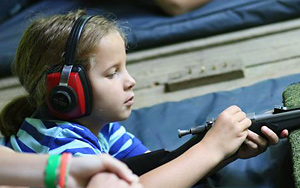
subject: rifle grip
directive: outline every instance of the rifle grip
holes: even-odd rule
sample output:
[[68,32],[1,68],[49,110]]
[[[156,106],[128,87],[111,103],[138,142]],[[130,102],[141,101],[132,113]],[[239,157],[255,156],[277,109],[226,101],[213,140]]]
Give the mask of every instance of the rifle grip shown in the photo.
[[277,136],[280,136],[280,134],[282,130],[279,130],[279,125],[275,123],[262,122],[256,123],[257,122],[252,122],[252,124],[249,129],[250,130],[263,137],[266,138],[266,136],[261,132],[261,128],[262,126],[266,126],[274,132],[275,132]]

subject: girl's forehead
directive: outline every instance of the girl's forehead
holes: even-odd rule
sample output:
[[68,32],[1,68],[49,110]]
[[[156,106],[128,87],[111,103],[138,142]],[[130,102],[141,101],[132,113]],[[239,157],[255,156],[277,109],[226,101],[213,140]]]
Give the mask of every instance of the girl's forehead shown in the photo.
[[94,63],[91,64],[92,68],[96,66],[102,67],[100,68],[102,69],[106,69],[113,65],[114,64],[121,61],[121,62],[125,61],[126,57],[126,54],[125,43],[123,39],[120,35],[119,33],[115,32],[110,34],[109,34],[102,38],[97,45],[93,55],[92,54],[92,59],[94,59]]
[[103,37],[99,42],[99,47],[104,46],[102,47],[108,48],[106,47],[111,47],[116,45],[120,45],[125,46],[125,43],[123,39],[119,33],[117,32],[112,32],[108,34]]

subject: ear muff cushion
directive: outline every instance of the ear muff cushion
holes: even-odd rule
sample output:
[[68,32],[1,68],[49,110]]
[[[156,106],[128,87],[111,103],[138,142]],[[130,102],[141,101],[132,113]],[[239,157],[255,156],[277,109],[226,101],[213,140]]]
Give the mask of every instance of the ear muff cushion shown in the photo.
[[91,86],[89,81],[85,70],[82,66],[78,65],[74,65],[72,72],[69,79],[69,84],[67,84],[73,88],[76,88],[76,93],[78,100],[78,105],[82,111],[81,113],[83,117],[84,116],[88,115],[91,113],[92,103],[92,91]]

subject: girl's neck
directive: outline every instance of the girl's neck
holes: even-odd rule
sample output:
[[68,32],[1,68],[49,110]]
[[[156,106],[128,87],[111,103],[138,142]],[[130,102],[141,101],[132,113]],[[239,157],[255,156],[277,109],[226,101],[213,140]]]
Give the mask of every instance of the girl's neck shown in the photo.
[[108,122],[102,122],[101,120],[89,117],[82,117],[84,118],[80,118],[75,121],[77,121],[83,126],[87,128],[97,137],[98,137],[98,135],[101,130],[107,123]]

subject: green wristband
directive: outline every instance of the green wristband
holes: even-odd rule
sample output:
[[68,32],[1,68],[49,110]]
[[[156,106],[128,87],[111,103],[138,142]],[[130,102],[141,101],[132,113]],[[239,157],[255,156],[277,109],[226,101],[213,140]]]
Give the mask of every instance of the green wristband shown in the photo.
[[61,160],[61,155],[49,155],[48,162],[45,171],[45,177],[44,181],[46,188],[56,188],[57,181],[56,180],[57,176],[56,172]]

